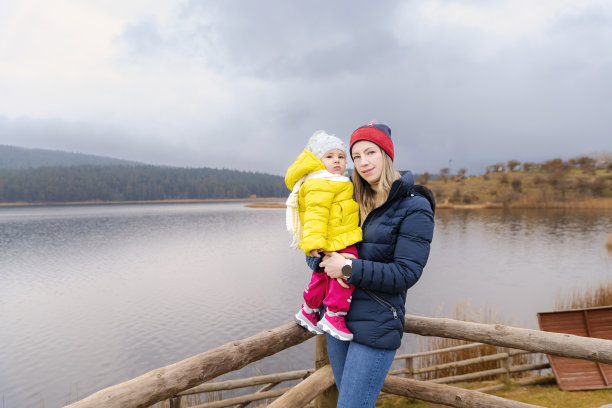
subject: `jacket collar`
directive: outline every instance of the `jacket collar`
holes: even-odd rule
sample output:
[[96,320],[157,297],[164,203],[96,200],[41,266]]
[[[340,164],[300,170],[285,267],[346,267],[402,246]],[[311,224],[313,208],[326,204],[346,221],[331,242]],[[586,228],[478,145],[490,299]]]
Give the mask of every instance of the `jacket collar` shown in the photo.
[[389,195],[388,196],[387,201],[391,201],[398,197],[406,195],[411,191],[414,186],[414,176],[410,171],[406,171],[403,175],[392,184]]

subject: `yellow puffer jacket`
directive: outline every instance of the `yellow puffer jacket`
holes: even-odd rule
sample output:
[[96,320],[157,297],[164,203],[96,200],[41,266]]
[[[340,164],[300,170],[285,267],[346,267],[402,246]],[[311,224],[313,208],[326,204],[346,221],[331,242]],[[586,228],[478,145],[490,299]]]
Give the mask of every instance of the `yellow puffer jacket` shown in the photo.
[[[359,206],[353,199],[353,183],[314,178],[306,180],[301,186],[298,195],[299,215],[303,228],[303,234],[299,244],[300,248],[309,256],[311,250],[338,251],[362,240],[362,232],[359,226]],[[291,190],[302,177],[319,170],[325,170],[324,163],[308,150],[304,150],[289,168],[285,178],[286,186]]]

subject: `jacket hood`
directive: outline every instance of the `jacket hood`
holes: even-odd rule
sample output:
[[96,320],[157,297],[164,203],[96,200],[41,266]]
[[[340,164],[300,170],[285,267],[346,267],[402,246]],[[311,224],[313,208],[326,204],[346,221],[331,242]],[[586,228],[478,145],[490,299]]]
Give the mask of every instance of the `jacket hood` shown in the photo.
[[316,157],[313,153],[305,149],[297,158],[293,164],[288,169],[285,178],[285,182],[288,189],[292,190],[296,183],[303,177],[313,172],[326,169],[322,161]]

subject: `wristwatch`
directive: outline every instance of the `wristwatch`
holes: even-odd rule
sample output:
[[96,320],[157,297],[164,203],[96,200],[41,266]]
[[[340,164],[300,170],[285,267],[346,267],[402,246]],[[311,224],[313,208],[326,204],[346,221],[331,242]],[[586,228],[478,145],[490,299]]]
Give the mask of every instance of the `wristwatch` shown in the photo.
[[344,277],[349,278],[351,277],[353,272],[352,265],[352,260],[348,259],[347,259],[341,270]]

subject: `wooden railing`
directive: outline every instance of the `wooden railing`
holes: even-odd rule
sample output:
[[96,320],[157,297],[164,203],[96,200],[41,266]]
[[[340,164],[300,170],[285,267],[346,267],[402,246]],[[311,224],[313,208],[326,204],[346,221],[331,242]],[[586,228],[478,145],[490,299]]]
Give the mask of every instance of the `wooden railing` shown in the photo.
[[[414,369],[414,362],[419,359],[441,354],[450,354],[469,349],[486,348],[484,343],[471,343],[469,344],[423,352],[396,356],[395,361],[404,361],[405,368],[390,371],[388,375],[404,375],[409,378],[432,372],[491,362],[500,362],[501,368],[484,370],[467,374],[435,378],[427,381],[441,384],[471,380],[484,377],[499,376],[502,383],[488,386],[477,390],[482,392],[502,388],[510,383],[511,374],[528,371],[545,369],[550,368],[549,363],[544,363],[512,365],[512,357],[521,355],[532,354],[526,351],[513,349],[500,353],[455,361],[450,363],[441,364]],[[189,390],[182,392],[170,399],[170,408],[181,407],[181,398],[192,395],[206,394],[207,398],[220,398],[219,392],[263,385],[258,391],[249,394],[212,401],[190,406],[194,408],[221,408],[228,407],[243,408],[252,402],[278,397],[289,391],[292,387],[273,389],[283,382],[304,379],[312,374],[315,370],[297,370],[289,372],[257,376],[247,378],[202,384]],[[554,382],[554,376],[546,376],[519,380],[514,384],[526,384]],[[317,342],[321,341],[324,337],[317,337]],[[317,344],[317,351],[323,345]]]
[[414,378],[420,374],[423,374],[455,368],[465,367],[490,362],[500,361],[500,367],[495,369],[485,370],[458,375],[436,378],[428,381],[439,383],[449,383],[474,380],[480,378],[494,376],[500,376],[505,385],[509,383],[511,374],[528,371],[539,370],[550,368],[550,363],[543,363],[512,365],[512,357],[531,353],[529,351],[503,348],[501,353],[486,355],[429,366],[423,367],[416,369],[414,363],[416,359],[441,354],[447,354],[464,350],[484,347],[485,343],[472,343],[463,345],[417,353],[396,356],[394,360],[404,360],[404,368],[390,371],[389,375],[399,375],[403,374],[408,378]]
[[[240,341],[235,341],[168,366],[155,370],[133,379],[97,392],[68,406],[72,408],[95,407],[140,407],[144,408],[161,401],[170,399],[175,407],[180,393],[226,373],[237,370],[251,363],[303,342],[313,336],[292,322],[274,329],[268,330]],[[607,340],[496,325],[472,323],[442,318],[430,318],[410,315],[405,317],[405,331],[421,335],[444,337],[479,342],[497,346],[595,361],[612,364],[612,340]],[[489,406],[515,408],[535,407],[531,405],[512,401],[475,391],[466,390],[456,387],[388,375],[381,391],[460,408]],[[317,345],[315,371],[270,404],[268,408],[289,407],[302,407],[314,400],[317,407],[324,408],[335,406],[334,380],[326,355],[323,336],[317,336]]]

